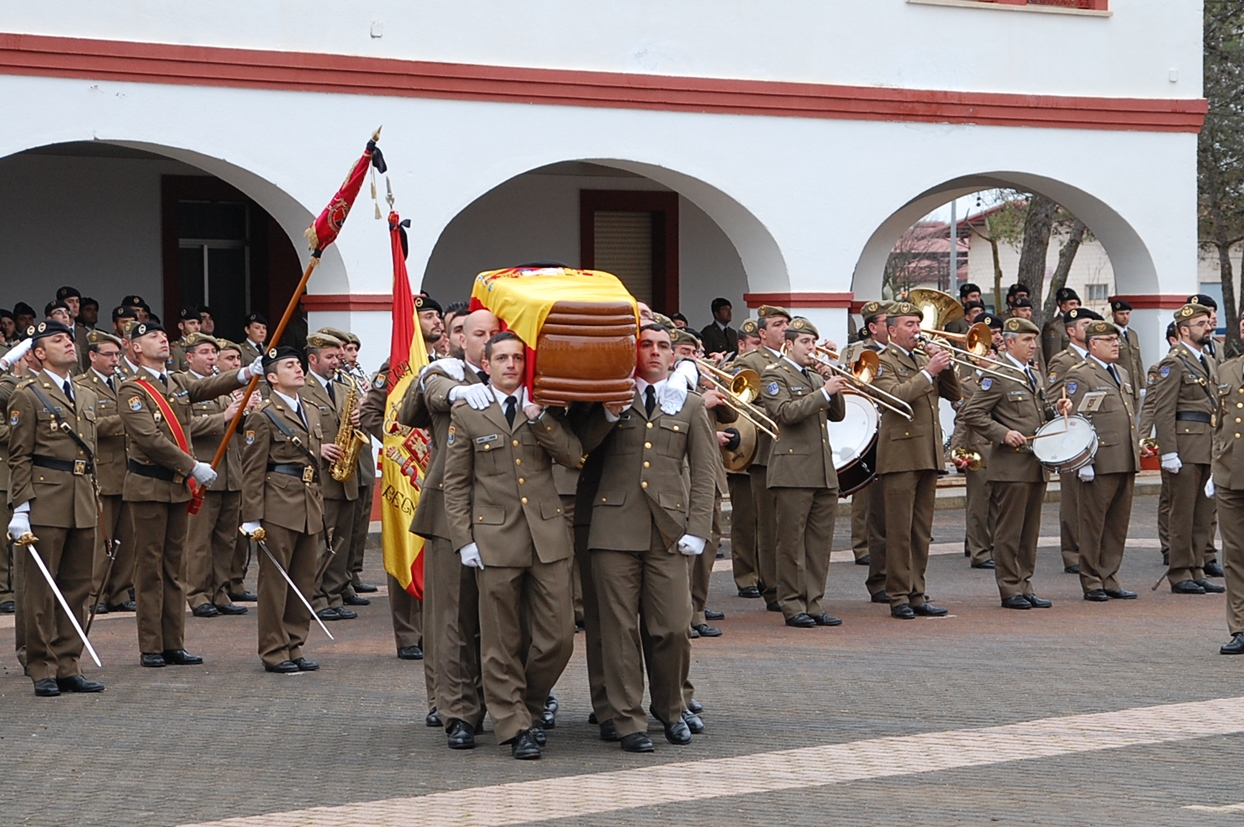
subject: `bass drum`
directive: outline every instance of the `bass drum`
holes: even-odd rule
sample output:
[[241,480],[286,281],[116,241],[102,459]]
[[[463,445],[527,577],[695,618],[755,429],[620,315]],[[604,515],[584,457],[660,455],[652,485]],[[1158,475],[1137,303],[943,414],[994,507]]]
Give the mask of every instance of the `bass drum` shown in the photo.
[[851,391],[843,391],[846,413],[843,421],[827,423],[835,469],[837,473],[840,497],[846,497],[870,484],[876,477],[876,456],[880,415],[877,407],[867,396]]

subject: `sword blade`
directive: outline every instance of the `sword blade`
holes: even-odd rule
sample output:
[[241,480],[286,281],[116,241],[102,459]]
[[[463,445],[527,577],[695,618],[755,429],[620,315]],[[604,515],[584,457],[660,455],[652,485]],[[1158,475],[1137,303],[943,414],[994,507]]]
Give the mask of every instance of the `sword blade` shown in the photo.
[[309,602],[294,583],[289,575],[276,559],[269,549],[265,541],[260,540],[256,543],[265,553],[289,586],[291,590],[299,599],[308,610],[330,640],[335,640],[323,622],[318,616]]
[[102,668],[102,664],[97,654],[66,600],[47,567],[33,544],[26,545],[36,564],[83,643],[86,649],[97,666]]

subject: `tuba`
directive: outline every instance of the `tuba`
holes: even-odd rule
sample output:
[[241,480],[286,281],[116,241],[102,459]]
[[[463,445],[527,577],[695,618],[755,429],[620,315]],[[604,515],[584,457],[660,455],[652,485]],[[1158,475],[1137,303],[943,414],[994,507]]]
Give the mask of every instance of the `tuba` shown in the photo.
[[342,456],[331,464],[330,474],[333,479],[339,482],[346,482],[355,475],[358,465],[358,459],[362,446],[370,444],[370,437],[359,429],[351,427],[349,423],[350,413],[356,408],[359,391],[357,384],[351,376],[343,378],[340,370],[334,379],[341,382],[347,386],[347,394],[343,404],[344,417],[335,439],[335,444],[342,449]]

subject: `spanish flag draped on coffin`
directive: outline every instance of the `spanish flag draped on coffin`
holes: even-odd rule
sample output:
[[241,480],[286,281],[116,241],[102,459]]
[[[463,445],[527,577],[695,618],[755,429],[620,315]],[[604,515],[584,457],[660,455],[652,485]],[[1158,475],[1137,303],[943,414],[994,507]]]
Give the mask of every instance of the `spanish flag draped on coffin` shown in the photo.
[[475,278],[470,309],[489,309],[528,346],[527,385],[534,401],[548,405],[564,405],[574,402],[629,402],[633,397],[633,377],[638,326],[638,305],[617,277],[605,272],[558,267],[521,267],[483,272]]

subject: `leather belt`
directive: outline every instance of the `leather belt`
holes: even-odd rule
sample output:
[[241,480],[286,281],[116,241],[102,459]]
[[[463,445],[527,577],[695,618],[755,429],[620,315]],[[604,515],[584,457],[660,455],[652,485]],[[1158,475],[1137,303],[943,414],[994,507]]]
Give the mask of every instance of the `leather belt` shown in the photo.
[[34,455],[31,462],[34,466],[73,473],[74,475],[81,476],[94,472],[94,466],[90,461],[82,459],[74,460],[65,460],[42,456]]
[[295,464],[269,463],[267,466],[267,471],[301,478],[305,482],[314,482],[316,479],[316,470],[315,466]]
[[147,465],[131,459],[127,462],[128,471],[137,475],[168,482],[180,484],[186,480],[184,476],[170,469],[157,465]]
[[1187,411],[1175,413],[1175,419],[1178,421],[1191,421],[1209,424],[1213,424],[1214,417],[1210,414],[1201,412]]

